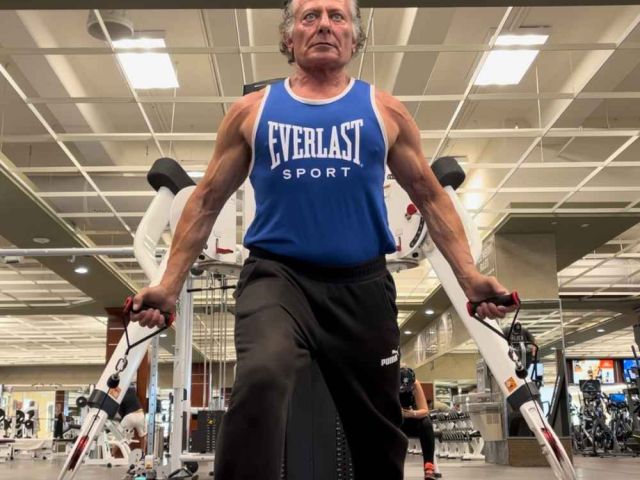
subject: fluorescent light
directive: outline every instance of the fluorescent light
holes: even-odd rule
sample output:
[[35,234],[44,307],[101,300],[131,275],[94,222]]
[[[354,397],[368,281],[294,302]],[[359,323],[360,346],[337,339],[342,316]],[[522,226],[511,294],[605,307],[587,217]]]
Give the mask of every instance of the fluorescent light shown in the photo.
[[192,178],[201,178],[204,176],[204,172],[200,171],[188,171],[187,174]]
[[[168,53],[152,53],[152,49],[167,47],[163,38],[140,38],[138,39],[125,39],[112,42],[117,50],[116,56],[134,89],[166,89],[179,87],[177,76]],[[132,48],[150,49],[150,53],[123,53],[119,50]]]
[[[479,75],[475,81],[475,85],[515,85],[519,83],[537,56],[539,52],[538,50],[526,50],[494,50],[489,53]],[[545,43],[549,35],[500,35],[494,45],[498,46],[527,45],[540,45]]]
[[158,336],[161,338],[166,338],[167,336],[167,334],[163,333]]
[[408,335],[412,334],[412,331],[408,330],[406,330],[405,329],[404,334]]
[[597,331],[597,333],[604,333],[605,331],[606,330],[602,328],[598,328]]
[[81,274],[85,274],[89,271],[87,267],[83,266],[79,266],[74,269],[75,273]]
[[425,314],[428,315],[433,315],[435,313],[434,310],[430,309],[426,309],[428,310],[425,310]]
[[548,35],[538,34],[514,35],[506,34],[504,35],[500,35],[496,41],[495,45],[503,46],[524,45],[524,46],[531,45],[543,45],[548,40]]

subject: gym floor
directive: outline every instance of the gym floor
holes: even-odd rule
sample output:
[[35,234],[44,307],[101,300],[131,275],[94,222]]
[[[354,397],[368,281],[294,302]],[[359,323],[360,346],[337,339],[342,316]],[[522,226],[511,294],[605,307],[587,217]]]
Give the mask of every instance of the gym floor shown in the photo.
[[[475,462],[444,461],[440,461],[440,467],[444,480],[489,480],[554,480],[551,470],[544,468],[511,468]],[[579,480],[625,480],[638,477],[638,472],[640,468],[640,458],[619,457],[603,458],[588,458],[578,457],[575,462]],[[11,462],[0,464],[0,479],[50,480],[56,476],[62,464],[61,458],[50,461],[23,459],[18,459]],[[111,469],[104,467],[83,467],[77,476],[77,480],[109,480],[122,478],[125,471],[124,467],[115,467]],[[422,480],[421,471],[421,462],[419,457],[411,455],[407,459],[405,471],[405,480]]]

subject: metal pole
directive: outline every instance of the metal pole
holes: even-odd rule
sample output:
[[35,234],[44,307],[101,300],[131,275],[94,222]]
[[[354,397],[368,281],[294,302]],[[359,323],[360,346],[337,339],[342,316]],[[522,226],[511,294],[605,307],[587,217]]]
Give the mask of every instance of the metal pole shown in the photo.
[[[220,306],[218,310],[218,370],[218,401],[216,405],[216,410],[223,410],[222,395],[222,390],[224,386],[222,382],[223,373],[222,366],[222,326],[224,322],[223,314],[222,309],[222,299],[224,295],[224,290],[220,290],[220,300],[218,303]],[[223,287],[224,285],[224,273],[220,277],[220,286]]]
[[[209,374],[208,379],[208,384],[209,388],[208,393],[208,399],[207,406],[208,410],[212,410],[212,399],[214,391],[214,387],[213,380],[214,382],[213,368],[214,348],[213,344],[214,334],[214,319],[215,291],[214,289],[207,298],[207,307],[211,309],[208,318],[208,325],[206,342],[208,354],[206,360],[208,364],[208,370]],[[210,280],[209,287],[215,287],[215,280],[213,274],[209,273],[209,278]]]
[[177,308],[177,314],[174,353],[173,386],[174,412],[172,424],[172,434],[170,442],[170,470],[174,471],[179,469],[181,465],[180,458],[186,444],[185,439],[188,438],[189,429],[191,382],[191,363],[192,323],[193,309],[192,296],[186,293],[186,289],[191,288],[192,280],[188,277],[180,296]]
[[[206,347],[204,348],[203,371],[203,382],[202,402],[202,406],[205,407],[208,402],[207,399],[207,387],[206,383],[207,379],[207,369],[208,351]],[[205,291],[205,305],[209,304],[208,303],[209,295],[210,291]],[[205,323],[204,328],[204,337],[206,340],[208,330]],[[207,281],[206,283],[203,278],[201,285],[205,288],[209,286]],[[208,308],[206,305],[204,309]]]
[[[79,247],[77,248],[42,248],[20,249],[0,249],[0,257],[38,257],[61,256],[85,256],[108,255],[134,255],[134,247]],[[156,248],[156,254],[166,253],[167,249],[165,248]]]
[[[226,372],[227,358],[227,332],[228,310],[227,300],[228,298],[228,292],[226,288],[222,289],[221,302],[221,313],[224,332],[221,336],[221,342],[223,342],[222,369],[221,394],[221,402],[220,409],[224,411],[225,405]],[[227,276],[223,274],[222,281],[222,286],[227,287]]]
[[[148,389],[148,403],[149,407],[147,425],[148,425],[147,440],[147,449],[146,454],[154,454],[155,448],[154,442],[155,438],[156,415],[157,409],[158,379],[158,367],[159,345],[159,337],[155,336],[151,342],[149,354],[150,358],[150,373]],[[162,458],[160,458],[158,463],[162,464]]]

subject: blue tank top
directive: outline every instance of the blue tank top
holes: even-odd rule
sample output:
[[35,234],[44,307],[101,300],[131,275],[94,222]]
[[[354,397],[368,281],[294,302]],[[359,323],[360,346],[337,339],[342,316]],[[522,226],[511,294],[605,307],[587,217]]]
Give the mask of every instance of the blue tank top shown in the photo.
[[291,90],[287,80],[268,86],[254,126],[252,162],[250,180],[255,192],[256,210],[255,217],[246,234],[243,245],[248,248],[257,247],[272,253],[322,265],[346,266],[359,264],[381,255],[395,251],[395,242],[389,229],[383,188],[387,151],[387,140],[382,120],[375,105],[374,88],[365,82],[352,79],[345,91],[336,97],[324,100],[314,100],[297,97]]

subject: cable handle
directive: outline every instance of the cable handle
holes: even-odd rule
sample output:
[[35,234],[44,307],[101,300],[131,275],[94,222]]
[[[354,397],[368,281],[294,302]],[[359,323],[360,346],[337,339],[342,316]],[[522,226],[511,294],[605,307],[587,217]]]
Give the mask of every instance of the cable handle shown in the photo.
[[467,310],[470,315],[475,317],[478,307],[483,303],[492,303],[497,306],[503,306],[508,307],[515,306],[519,307],[521,303],[519,296],[516,290],[510,293],[487,298],[483,300],[477,302],[473,302],[469,301],[467,304]]
[[[134,297],[130,296],[125,299],[125,302],[123,308],[123,313],[126,317],[132,313],[139,313],[145,310],[152,309],[157,309],[154,306],[143,303],[139,309],[135,310],[133,309]],[[174,323],[175,319],[175,313],[165,312],[161,312],[165,320],[165,324],[164,328],[168,328]]]

